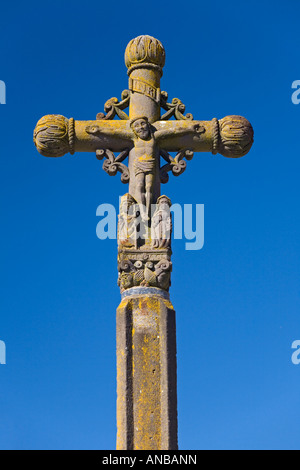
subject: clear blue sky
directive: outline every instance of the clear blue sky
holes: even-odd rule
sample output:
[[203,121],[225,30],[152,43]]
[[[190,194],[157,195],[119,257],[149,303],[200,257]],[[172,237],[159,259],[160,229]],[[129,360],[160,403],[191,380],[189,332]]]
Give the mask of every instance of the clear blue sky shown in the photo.
[[299,31],[300,5],[298,0],[207,1],[121,2],[53,0],[49,2],[6,2],[1,7],[0,27],[1,55],[0,79],[7,84],[7,105],[0,105],[0,175],[1,253],[0,340],[5,341],[7,349],[7,365],[0,365],[0,449],[114,449],[116,433],[115,311],[120,299],[117,283],[116,241],[100,241],[96,236],[96,207],[103,202],[117,204],[119,195],[126,191],[119,177],[109,178],[93,154],[79,154],[55,160],[41,157],[33,145],[32,136],[36,121],[45,114],[61,114],[81,120],[92,119],[102,110],[106,100],[127,88],[127,76],[123,58],[125,48],[130,39],[141,34],[149,34],[161,40],[167,55],[162,87],[171,97],[179,97],[196,119],[207,120],[232,114],[245,115],[255,128],[255,143],[249,155],[237,160],[197,153],[183,176],[177,179],[173,177],[164,189],[173,202],[205,204],[205,247],[199,251],[185,251],[183,241],[174,241],[171,298],[177,312],[179,427],[180,449],[300,449],[300,367],[291,363],[291,343],[300,338],[299,303],[299,232],[300,106],[291,104],[292,82],[299,79]]

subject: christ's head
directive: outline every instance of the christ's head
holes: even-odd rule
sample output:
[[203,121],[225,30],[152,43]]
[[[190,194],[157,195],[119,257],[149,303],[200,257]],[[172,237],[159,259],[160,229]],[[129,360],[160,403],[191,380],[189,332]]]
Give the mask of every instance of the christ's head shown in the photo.
[[141,117],[135,119],[131,121],[130,125],[137,136],[143,140],[145,140],[149,139],[151,132],[150,133],[150,128],[148,120],[146,117]]

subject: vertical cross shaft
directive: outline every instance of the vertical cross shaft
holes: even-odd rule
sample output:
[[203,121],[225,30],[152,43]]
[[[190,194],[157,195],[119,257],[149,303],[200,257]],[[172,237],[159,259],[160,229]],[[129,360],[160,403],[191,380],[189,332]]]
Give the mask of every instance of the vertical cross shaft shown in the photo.
[[141,291],[124,297],[117,311],[117,445],[117,449],[152,450],[162,449],[169,450],[177,450],[177,402],[176,379],[176,337],[175,312],[168,298],[157,288],[157,293],[149,292],[149,288],[142,289],[136,288]]
[[[143,287],[135,287],[124,292],[122,300],[117,312],[117,449],[151,450],[160,449],[177,449],[177,395],[176,372],[176,336],[175,313],[167,292],[159,288]],[[130,97],[129,117],[131,121],[144,116],[151,124],[160,120],[160,80],[164,63],[164,50],[159,42],[143,37],[129,43],[125,53],[125,61],[128,68]],[[129,154],[129,169],[130,175],[129,192],[140,204],[138,183],[135,173],[136,149],[132,148]],[[155,203],[160,194],[159,155],[156,155],[151,203]],[[145,58],[151,46],[152,56],[147,63]]]
[[[146,117],[150,124],[160,120],[160,102],[161,98],[160,81],[162,70],[165,60],[165,53],[163,48],[159,41],[152,39],[151,44],[148,37],[143,36],[130,42],[127,47],[125,53],[125,62],[128,68],[130,97],[129,112],[129,118],[132,120],[142,117]],[[130,175],[129,192],[140,204],[139,190],[134,164],[136,157],[136,149],[132,148],[129,154],[129,169]],[[151,202],[155,203],[160,194],[160,183],[159,168],[160,164],[159,155],[156,155],[152,196]],[[152,56],[147,62],[147,48],[152,47]]]

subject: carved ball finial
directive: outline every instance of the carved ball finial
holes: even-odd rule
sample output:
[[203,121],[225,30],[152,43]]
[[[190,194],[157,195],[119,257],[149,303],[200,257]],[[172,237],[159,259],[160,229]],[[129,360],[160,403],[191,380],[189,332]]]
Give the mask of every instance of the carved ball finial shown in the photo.
[[228,116],[220,120],[219,121],[220,140],[219,145],[219,153],[226,157],[234,158],[238,158],[243,156],[247,154],[251,148],[254,140],[254,132],[252,126],[248,120],[241,116],[234,116]]
[[150,36],[146,35],[142,35],[131,40],[127,46],[125,53],[125,64],[128,69],[128,75],[134,69],[142,66],[146,66],[159,69],[162,74],[162,69],[165,64],[165,51],[160,41]]
[[69,120],[63,116],[59,115],[47,115],[39,120],[34,131],[34,135],[33,140],[39,153],[47,157],[60,157],[69,152],[73,153],[72,151],[71,139],[74,129],[73,130],[74,120]]

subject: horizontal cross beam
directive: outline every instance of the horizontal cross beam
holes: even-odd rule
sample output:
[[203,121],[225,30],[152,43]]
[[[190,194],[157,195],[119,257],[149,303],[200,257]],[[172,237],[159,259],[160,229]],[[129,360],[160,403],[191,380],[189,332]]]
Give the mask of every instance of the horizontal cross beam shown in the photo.
[[[58,115],[46,115],[38,122],[34,134],[34,141],[39,153],[47,157],[59,157],[68,153],[81,152],[95,152],[100,149],[109,149],[116,153],[134,146],[134,134],[128,120],[103,120],[77,121]],[[192,121],[188,120],[170,121],[157,121],[151,125],[157,136],[156,140],[159,147],[166,151],[178,151],[187,149],[196,152],[206,152],[219,153],[226,157],[236,158],[244,156],[251,148],[253,141],[253,129],[248,120],[240,116],[228,116],[220,120],[214,119],[210,121]]]

